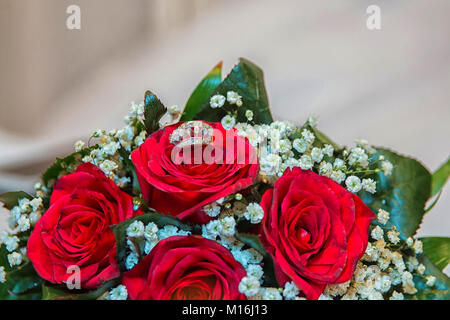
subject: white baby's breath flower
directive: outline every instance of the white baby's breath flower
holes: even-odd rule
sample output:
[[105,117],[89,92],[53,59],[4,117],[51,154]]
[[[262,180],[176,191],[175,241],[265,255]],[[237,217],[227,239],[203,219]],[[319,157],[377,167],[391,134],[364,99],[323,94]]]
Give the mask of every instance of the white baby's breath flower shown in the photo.
[[209,238],[214,238],[214,239],[221,233],[222,229],[222,225],[219,220],[211,220],[204,228],[204,235],[202,236]]
[[276,288],[263,288],[261,289],[262,293],[262,299],[265,300],[282,300],[282,297],[280,291]]
[[221,233],[222,234],[226,236],[232,236],[235,234],[235,230],[236,222],[233,216],[227,216],[225,217],[220,219],[220,222],[222,227],[220,231]]
[[410,247],[412,247],[414,243],[414,241],[412,237],[408,237],[406,240],[406,244]]
[[251,276],[246,276],[241,279],[238,289],[240,290],[238,291],[244,294],[244,295],[248,297],[252,297],[256,296],[259,292],[260,288],[260,284],[259,279],[256,278]]
[[362,182],[362,186],[363,190],[372,194],[374,194],[376,191],[376,183],[373,179],[369,178],[367,179],[363,179]]
[[354,165],[359,165],[363,167],[367,167],[368,163],[368,157],[364,149],[357,147],[351,149],[350,154],[348,160],[349,164],[353,166]]
[[319,174],[323,176],[330,177],[333,171],[332,168],[332,164],[324,161],[322,161],[319,167]]
[[19,238],[16,236],[6,236],[4,240],[2,241],[6,248],[8,252],[12,252],[18,248],[19,246]]
[[383,172],[385,176],[390,176],[392,173],[393,167],[392,163],[386,160],[381,162],[381,169]]
[[279,143],[279,149],[281,153],[289,153],[291,151],[292,147],[291,143],[289,139],[281,139]]
[[251,222],[251,223],[256,224],[261,222],[264,216],[264,211],[261,206],[257,203],[250,203],[247,207],[246,211],[244,213],[244,217]]
[[376,279],[375,284],[375,289],[379,291],[384,293],[388,291],[391,287],[391,281],[389,276],[385,275]]
[[128,294],[126,287],[123,285],[119,285],[118,287],[114,288],[109,292],[108,299],[111,300],[127,300]]
[[35,211],[43,206],[43,199],[38,197],[39,198],[35,198],[30,201],[30,205],[31,205],[33,211]]
[[273,176],[277,174],[278,171],[281,164],[281,158],[279,155],[275,154],[267,154],[269,155],[263,157],[260,161],[260,170],[265,174],[269,176]]
[[318,122],[317,117],[318,116],[312,115],[310,116],[309,116],[307,121],[310,126],[314,128],[315,127],[316,127]]
[[347,189],[348,190],[353,193],[356,193],[360,191],[362,186],[361,184],[361,180],[356,176],[349,176],[345,181]]
[[252,121],[253,119],[254,114],[253,111],[249,110],[246,110],[245,115],[248,121]]
[[23,255],[17,252],[13,252],[7,256],[8,260],[9,263],[11,267],[17,266],[21,264],[23,260],[22,256]]
[[99,167],[106,175],[111,175],[112,171],[118,168],[118,164],[115,162],[111,160],[106,160],[102,162]]
[[235,118],[233,116],[227,115],[222,118],[221,123],[224,129],[229,130],[231,130],[234,126],[236,122]]
[[378,226],[372,229],[371,236],[374,240],[382,240],[384,234],[383,229],[382,229]]
[[299,166],[304,170],[310,170],[313,166],[313,162],[310,156],[306,155],[302,155],[299,161]]
[[249,275],[258,279],[261,279],[263,275],[263,270],[261,266],[256,264],[249,264],[246,269],[248,277]]
[[231,104],[236,104],[241,98],[237,92],[232,91],[228,91],[227,94],[227,101]]
[[181,113],[181,110],[179,106],[178,105],[174,105],[168,108],[169,115],[173,118],[177,118]]
[[336,170],[341,170],[345,169],[345,164],[344,160],[340,159],[341,158],[336,158],[334,161],[333,165],[333,169]]
[[22,232],[24,232],[30,229],[31,225],[30,221],[27,215],[21,215],[17,222],[19,230]]
[[144,235],[145,239],[148,241],[157,241],[158,239],[157,231],[159,230],[156,224],[152,222],[150,222],[145,226]]
[[302,134],[303,138],[307,143],[312,144],[314,142],[315,138],[314,134],[310,131],[308,129],[304,129],[301,134]]
[[220,214],[221,210],[220,206],[219,206],[214,203],[213,203],[205,206],[203,210],[209,217],[216,217]]
[[394,230],[392,230],[387,232],[387,237],[389,241],[393,244],[396,244],[400,242],[399,233]]
[[323,158],[323,154],[321,149],[320,148],[314,147],[311,152],[311,157],[313,161],[319,163]]
[[423,244],[420,240],[416,239],[414,242],[414,243],[412,247],[416,254],[420,254],[423,253]]
[[297,286],[296,286],[294,282],[286,282],[283,292],[283,295],[286,300],[292,300],[296,298],[297,295],[298,297],[299,291],[299,290]]
[[131,269],[139,262],[137,253],[133,252],[127,256],[125,264],[126,269],[129,270]]
[[305,152],[307,148],[307,144],[305,140],[303,139],[295,139],[293,142],[293,147],[296,151],[300,153],[304,153]]
[[179,235],[182,233],[176,226],[171,225],[167,225],[157,231],[158,239],[162,240],[172,236]]
[[76,152],[78,152],[82,150],[85,146],[85,142],[84,142],[81,140],[78,141],[74,144],[74,148]]
[[377,221],[384,225],[388,222],[390,216],[389,212],[384,210],[380,208],[378,211],[377,216]]
[[435,283],[436,279],[436,277],[429,275],[431,276],[428,276],[424,279],[426,279],[426,285],[429,287],[433,287]]
[[424,274],[424,273],[426,269],[426,268],[423,264],[419,264],[419,266],[417,268],[417,272],[420,274]]
[[145,227],[143,222],[139,221],[134,221],[134,222],[130,224],[127,228],[127,236],[130,237],[135,238],[139,238],[144,236]]
[[213,95],[210,100],[210,104],[211,108],[221,108],[224,104],[226,100],[226,98],[222,95]]
[[322,149],[323,154],[329,157],[332,157],[334,152],[334,149],[332,145],[327,144],[326,143]]
[[330,178],[339,184],[340,184],[345,180],[346,176],[342,171],[338,170],[332,172]]
[[394,290],[392,293],[391,298],[390,296],[389,300],[404,300],[404,297],[402,293],[398,293],[398,292]]

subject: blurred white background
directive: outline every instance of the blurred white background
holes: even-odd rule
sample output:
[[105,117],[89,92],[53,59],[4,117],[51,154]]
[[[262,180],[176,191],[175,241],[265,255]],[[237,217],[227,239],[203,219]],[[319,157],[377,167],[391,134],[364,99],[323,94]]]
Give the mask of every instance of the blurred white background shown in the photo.
[[[448,35],[450,28],[450,2],[446,0],[377,0],[317,1],[161,0],[0,0],[0,192],[19,189],[30,190],[42,171],[57,157],[70,153],[75,140],[86,139],[97,128],[110,129],[121,126],[131,100],[140,101],[146,89],[152,89],[166,105],[183,104],[200,79],[220,60],[224,60],[224,72],[229,71],[240,56],[248,58],[264,68],[273,114],[278,119],[288,119],[301,123],[312,113],[319,117],[319,127],[340,144],[351,144],[356,138],[364,138],[376,146],[385,146],[419,159],[432,171],[449,157],[450,119],[450,44]],[[450,191],[448,185],[437,206],[427,215],[420,231],[421,235],[450,235]],[[71,3],[81,7],[81,30],[67,30],[66,25],[66,9]],[[368,30],[366,26],[366,8],[373,3],[381,8],[381,30]]]

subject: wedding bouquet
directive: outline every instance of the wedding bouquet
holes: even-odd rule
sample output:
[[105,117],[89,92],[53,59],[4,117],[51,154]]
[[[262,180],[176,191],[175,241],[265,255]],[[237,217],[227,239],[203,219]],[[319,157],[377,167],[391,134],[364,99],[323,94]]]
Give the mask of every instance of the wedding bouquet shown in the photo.
[[9,230],[2,232],[0,254],[0,299],[150,299],[155,300],[184,299],[238,300],[365,299],[450,299],[450,279],[442,272],[450,260],[450,238],[438,237],[416,238],[415,234],[424,216],[435,204],[449,175],[450,161],[432,174],[418,161],[383,148],[374,147],[361,140],[352,147],[342,147],[319,131],[315,117],[310,117],[302,124],[286,121],[274,121],[271,115],[261,68],[242,58],[228,76],[222,79],[220,64],[213,68],[194,90],[182,111],[176,106],[168,108],[149,90],[141,103],[132,103],[124,128],[107,132],[98,129],[87,142],[75,142],[75,153],[56,161],[42,176],[33,195],[22,192],[9,192],[0,196],[0,200],[10,212]]

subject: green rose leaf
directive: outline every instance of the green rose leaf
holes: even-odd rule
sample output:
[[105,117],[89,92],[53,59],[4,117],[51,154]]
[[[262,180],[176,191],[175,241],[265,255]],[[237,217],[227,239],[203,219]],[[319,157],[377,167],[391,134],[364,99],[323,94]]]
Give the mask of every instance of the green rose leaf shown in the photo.
[[117,260],[119,268],[122,272],[126,271],[125,263],[127,256],[127,229],[130,224],[136,221],[141,221],[146,225],[151,222],[155,223],[159,227],[157,228],[162,228],[167,225],[172,225],[177,227],[180,229],[194,233],[199,230],[194,230],[198,227],[185,223],[169,215],[166,215],[155,212],[152,212],[134,217],[126,220],[119,224],[112,226],[112,229],[115,235],[117,247]]
[[35,299],[40,299],[41,297],[40,278],[36,273],[31,263],[28,262],[8,272],[6,276],[6,282],[1,284],[0,285],[0,299],[7,300]]
[[437,170],[433,173],[432,178],[432,187],[431,196],[434,196],[440,192],[443,187],[446,183],[450,175],[450,158],[449,158],[446,163],[445,163]]
[[145,101],[144,112],[144,124],[146,128],[147,135],[149,135],[156,131],[160,129],[159,121],[164,115],[167,111],[166,107],[162,103],[152,92],[148,91],[145,94],[144,103]]
[[[120,279],[116,278],[108,281],[96,289],[91,291],[78,290],[70,290],[66,288],[53,286],[46,284],[42,285],[42,299],[45,300],[91,300],[100,299],[111,289],[115,287],[120,284]],[[75,291],[78,293],[73,293]]]
[[381,172],[376,176],[377,186],[377,190],[376,194],[372,195],[368,193],[364,193],[361,198],[372,211],[376,212],[381,208],[391,213],[387,227],[395,226],[400,234],[400,237],[404,240],[408,237],[414,235],[421,223],[424,212],[425,203],[429,199],[431,188],[431,175],[428,170],[417,161],[411,158],[406,157],[385,149],[378,149],[374,156],[376,160],[381,155],[393,164],[394,168],[391,176],[386,176]]
[[208,99],[212,94],[217,87],[222,81],[222,62],[219,62],[202,80],[195,89],[192,93],[187,102],[182,115],[179,121],[188,121],[192,120],[201,107]]
[[273,259],[269,253],[265,249],[258,236],[254,234],[246,233],[240,233],[236,233],[236,238],[243,243],[259,252],[263,257],[263,264],[264,274],[263,285],[270,287],[280,287],[276,279],[275,274],[274,263]]
[[15,206],[17,205],[19,200],[25,198],[32,199],[32,198],[28,193],[21,191],[18,191],[14,192],[8,192],[0,195],[0,203],[3,203],[4,207],[9,210],[10,210]]
[[[263,71],[257,66],[248,60],[241,58],[239,62],[231,72],[213,92],[210,96],[218,94],[222,95],[226,97],[228,91],[235,91],[242,97],[243,105],[238,109],[237,118],[237,122],[246,122],[245,112],[250,109],[253,113],[253,121],[257,124],[271,124],[273,120],[269,107],[268,99],[264,83]],[[214,122],[220,122],[223,117],[228,114],[223,107],[214,109],[210,107],[210,102],[208,98],[203,104],[193,119]]]
[[[409,295],[405,295],[406,299],[421,300],[425,299],[428,300],[450,300],[450,278],[435,266],[427,256],[424,254],[418,258],[419,262],[423,264],[426,268],[423,276],[414,276],[415,287],[419,290],[417,293],[411,296]],[[426,276],[434,276],[436,279],[434,286],[430,287],[426,285]]]
[[9,272],[11,269],[8,260],[7,256],[9,253],[7,250],[5,245],[1,243],[0,248],[0,266],[3,266],[5,270],[5,272]]
[[42,300],[51,300],[58,297],[62,297],[70,294],[65,290],[59,287],[51,286],[52,285],[43,284],[42,287]]
[[420,239],[423,243],[423,250],[426,255],[431,262],[440,270],[444,270],[450,262],[450,237],[425,237]]

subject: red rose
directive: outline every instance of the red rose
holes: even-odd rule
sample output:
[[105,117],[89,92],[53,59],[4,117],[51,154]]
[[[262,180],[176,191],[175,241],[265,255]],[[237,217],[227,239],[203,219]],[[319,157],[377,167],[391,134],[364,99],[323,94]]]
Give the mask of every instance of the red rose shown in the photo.
[[135,300],[246,300],[245,296],[239,292],[238,287],[241,280],[247,273],[241,264],[237,262],[228,250],[216,242],[199,236],[172,236],[159,242],[145,258],[132,269],[124,274],[122,282],[126,287],[130,299]]
[[[150,206],[161,213],[170,214],[178,218],[201,224],[208,222],[210,218],[201,209],[206,205],[249,186],[253,183],[257,175],[258,168],[256,152],[247,139],[238,135],[235,130],[225,130],[220,123],[210,123],[199,121],[191,122],[179,123],[167,127],[152,134],[137,150],[133,151],[131,156],[137,175],[143,196]],[[181,149],[178,139],[180,130],[192,124],[203,126],[212,130],[213,140],[207,143],[188,145]],[[200,159],[194,148],[199,146]],[[215,161],[208,161],[211,154]],[[203,142],[208,141],[206,136],[203,136]],[[187,160],[183,164],[181,159]]]
[[104,282],[120,275],[116,262],[116,249],[115,238],[110,226],[121,222],[134,216],[132,197],[119,189],[111,180],[107,178],[99,168],[89,163],[80,165],[74,173],[64,176],[55,182],[49,208],[38,222],[29,239],[27,247],[27,254],[38,274],[43,278],[53,283],[64,283],[72,274],[67,267],[75,265],[80,267],[81,287],[87,289],[96,288]]
[[350,280],[352,276],[357,263],[364,253],[368,242],[368,229],[371,221],[375,216],[373,212],[365,206],[359,197],[349,192],[330,179],[299,168],[286,171],[282,177],[276,182],[273,189],[267,191],[263,196],[261,204],[265,212],[265,216],[262,222],[262,239],[268,251],[274,259],[277,279],[283,285],[288,281],[293,281],[308,299],[318,299],[326,284],[341,283]]

